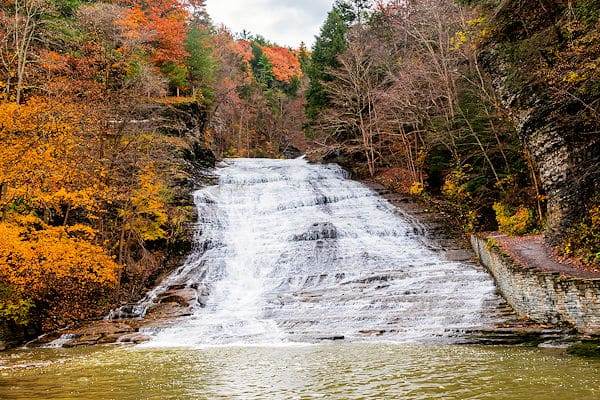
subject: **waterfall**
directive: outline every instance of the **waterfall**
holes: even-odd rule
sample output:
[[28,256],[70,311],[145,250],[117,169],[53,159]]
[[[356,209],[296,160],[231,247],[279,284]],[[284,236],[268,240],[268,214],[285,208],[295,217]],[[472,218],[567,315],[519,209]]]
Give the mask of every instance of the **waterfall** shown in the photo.
[[337,165],[313,165],[304,160],[235,159],[224,161],[217,170],[218,185],[202,189],[194,195],[199,217],[195,248],[186,263],[128,312],[143,316],[161,293],[172,287],[185,287],[196,291],[192,315],[181,319],[168,328],[147,330],[153,339],[144,346],[192,346],[242,344],[269,344],[317,341],[323,339],[421,341],[453,340],[462,330],[482,327],[497,322],[487,308],[499,302],[491,276],[467,263],[447,261],[442,253],[425,245],[422,230],[369,188],[348,178],[347,174]]

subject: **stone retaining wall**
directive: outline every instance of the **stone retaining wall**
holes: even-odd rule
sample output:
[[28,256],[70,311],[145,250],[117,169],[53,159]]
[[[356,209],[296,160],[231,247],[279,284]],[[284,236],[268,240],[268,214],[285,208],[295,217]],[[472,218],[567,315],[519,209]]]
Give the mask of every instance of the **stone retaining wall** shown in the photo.
[[580,333],[589,334],[600,334],[600,278],[583,278],[567,276],[557,272],[547,272],[525,266],[515,261],[494,244],[493,239],[472,235],[471,240],[473,248],[481,261],[488,269],[494,277],[498,288],[500,292],[519,315],[541,323],[559,324],[564,323],[574,326]]

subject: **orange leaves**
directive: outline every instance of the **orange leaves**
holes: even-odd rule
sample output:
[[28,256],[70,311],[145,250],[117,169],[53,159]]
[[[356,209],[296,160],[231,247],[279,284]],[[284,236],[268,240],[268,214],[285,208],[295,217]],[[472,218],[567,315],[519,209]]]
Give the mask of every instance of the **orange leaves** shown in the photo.
[[273,74],[278,81],[286,83],[290,83],[295,78],[299,78],[302,76],[302,72],[300,62],[296,54],[289,49],[281,47],[275,47],[263,46],[262,50],[266,57],[267,57],[273,68]]
[[21,293],[27,292],[27,296],[31,298],[40,298],[52,283],[56,284],[56,280],[67,278],[75,278],[85,283],[111,286],[115,284],[118,266],[110,256],[100,247],[81,238],[81,232],[90,235],[90,228],[79,226],[68,228],[46,226],[41,220],[31,217],[27,219],[0,222],[0,279],[15,288]]
[[16,134],[17,136],[30,135],[40,137],[50,137],[72,132],[72,126],[67,122],[64,116],[75,112],[75,108],[68,109],[59,104],[53,104],[46,99],[38,97],[34,97],[29,100],[26,105],[21,105],[11,102],[0,103],[0,130],[3,140],[9,139]]
[[68,61],[66,56],[58,53],[54,51],[46,50],[41,52],[39,62],[41,68],[50,73],[55,74],[64,73],[68,71],[67,61]]
[[178,64],[187,56],[184,45],[186,34],[186,21],[189,14],[183,5],[177,0],[152,0],[136,4],[130,9],[125,12],[123,17],[118,22],[123,31],[124,36],[129,42],[128,46],[134,48],[145,45],[150,52],[154,62],[160,65],[170,62]]
[[[51,285],[61,290],[56,281],[69,277],[84,282],[110,286],[116,282],[117,265],[102,248],[92,243],[96,233],[91,227],[81,224],[67,226],[67,217],[70,209],[84,210],[88,213],[98,207],[93,177],[94,172],[86,169],[78,127],[83,117],[77,105],[36,97],[21,105],[14,103],[0,103],[0,135],[3,145],[0,149],[0,182],[5,188],[0,199],[0,280],[30,298],[40,298]],[[65,226],[51,226],[38,217],[34,213],[45,216],[47,220],[59,217]]]
[[132,47],[138,45],[150,42],[155,33],[149,27],[150,22],[143,10],[139,6],[135,6],[124,13],[123,17],[117,20],[117,24],[122,28],[122,33],[125,39],[129,41],[127,44]]
[[252,59],[253,57],[252,49],[250,41],[246,40],[239,40],[235,42],[235,47],[234,47],[238,54],[241,56],[244,61],[249,63]]
[[[301,65],[298,56],[291,50],[287,48],[276,46],[266,46],[259,46],[273,67],[273,76],[280,82],[289,83],[295,78],[300,78],[302,75]],[[237,40],[234,44],[234,49],[242,58],[245,62],[250,63],[254,57],[252,49],[252,43],[247,40]]]
[[14,103],[0,103],[0,134],[3,145],[0,149],[0,180],[6,187],[6,193],[0,199],[0,208],[9,207],[11,203],[18,201],[25,206],[42,211],[53,212],[59,215],[63,213],[63,208],[93,209],[96,205],[93,187],[95,172],[84,169],[85,157],[82,153],[83,144],[77,129],[83,117],[75,105],[62,103],[56,100],[33,98],[21,106]]
[[159,9],[159,12],[151,14],[150,20],[153,24],[154,28],[157,33],[157,43],[155,52],[153,56],[155,62],[159,64],[170,62],[178,64],[187,56],[184,46],[186,34],[186,28],[185,24],[187,16],[186,12],[182,9],[169,12],[165,18]]

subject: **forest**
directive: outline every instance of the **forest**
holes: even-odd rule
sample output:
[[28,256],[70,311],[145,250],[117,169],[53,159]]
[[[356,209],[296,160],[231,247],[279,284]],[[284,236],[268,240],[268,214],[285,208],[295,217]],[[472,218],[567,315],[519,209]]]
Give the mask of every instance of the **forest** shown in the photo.
[[195,220],[190,192],[197,182],[199,168],[210,166],[215,157],[204,149],[212,149],[218,157],[257,156],[279,156],[289,144],[288,137],[301,133],[303,113],[301,61],[305,62],[308,53],[277,46],[260,37],[235,38],[226,28],[213,26],[201,1],[183,2],[171,0],[95,2],[72,0],[11,0],[2,2],[0,38],[0,133],[0,319],[3,329],[29,336],[61,327],[81,320],[103,316],[112,307],[137,297],[162,273],[176,265],[190,248],[191,233],[188,226]]
[[113,307],[136,299],[163,274],[176,265],[191,247],[190,226],[196,218],[190,194],[201,182],[200,171],[220,159],[232,157],[276,158],[306,153],[311,160],[340,163],[357,178],[375,180],[391,190],[406,193],[449,211],[465,232],[498,230],[512,236],[544,232],[559,258],[568,259],[581,268],[597,268],[600,261],[600,118],[600,2],[596,0],[423,0],[376,2],[356,0],[336,0],[312,48],[287,48],[256,34],[236,34],[212,22],[203,0],[1,0],[0,21],[0,329],[28,337],[103,315]]

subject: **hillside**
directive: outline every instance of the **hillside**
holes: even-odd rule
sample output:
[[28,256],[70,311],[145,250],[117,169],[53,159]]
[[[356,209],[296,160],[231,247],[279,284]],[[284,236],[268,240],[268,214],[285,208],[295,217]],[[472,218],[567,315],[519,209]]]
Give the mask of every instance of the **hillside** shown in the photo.
[[543,232],[556,251],[582,267],[596,268],[600,259],[598,188],[600,168],[599,67],[600,3],[591,0],[565,1],[425,0],[405,3],[398,1],[372,6],[369,1],[336,2],[322,28],[313,52],[307,103],[311,132],[324,145],[315,156],[339,162],[360,176],[374,178],[394,190],[433,199],[454,215],[467,232],[498,230],[513,236]]
[[182,2],[177,0],[121,1],[8,0],[0,8],[0,128],[2,143],[0,154],[0,339],[27,338],[86,319],[102,317],[113,307],[139,298],[161,275],[178,265],[191,247],[192,233],[188,227],[196,220],[191,192],[202,184],[201,169],[213,166],[217,156],[279,156],[291,146],[287,136],[298,136],[302,123],[302,74],[298,53],[257,38],[238,39],[225,29],[213,26],[201,1]]

